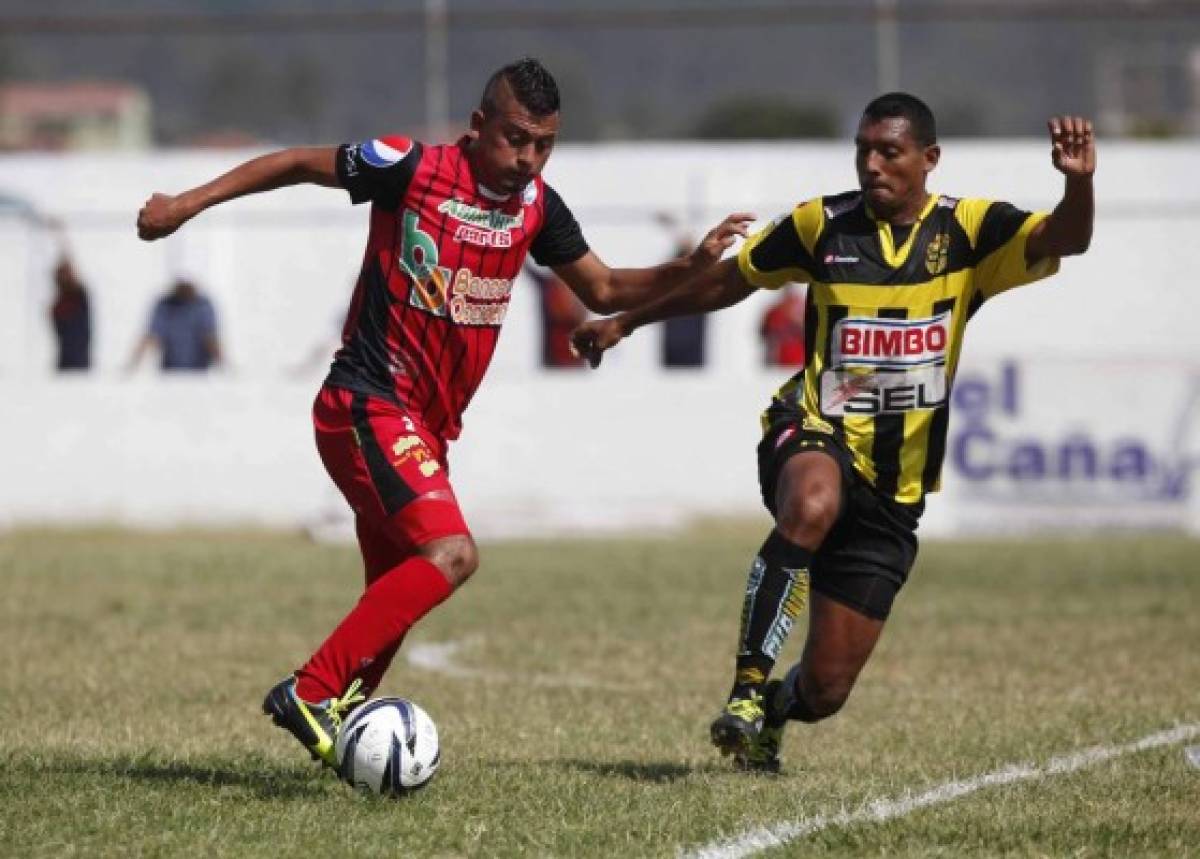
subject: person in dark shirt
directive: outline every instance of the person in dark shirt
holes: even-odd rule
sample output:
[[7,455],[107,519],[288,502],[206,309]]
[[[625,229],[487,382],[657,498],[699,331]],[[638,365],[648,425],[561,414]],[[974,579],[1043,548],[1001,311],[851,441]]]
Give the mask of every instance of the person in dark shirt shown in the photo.
[[57,343],[56,370],[61,371],[75,371],[90,369],[91,318],[88,292],[76,272],[69,258],[64,255],[54,269],[55,297],[50,309],[50,318]]
[[[668,318],[662,322],[661,363],[664,368],[675,369],[702,368],[706,361],[707,316],[703,313]],[[675,246],[672,259],[686,258],[691,252],[693,241],[670,212],[660,212],[656,218],[658,223],[675,235]]]
[[571,335],[575,328],[587,319],[587,311],[571,289],[550,270],[527,264],[524,270],[538,287],[542,329],[541,358],[541,367],[555,369],[583,369],[587,362],[575,352],[571,344]]
[[222,355],[218,336],[216,312],[211,301],[200,293],[190,279],[178,278],[170,291],[156,302],[147,331],[138,345],[130,361],[130,369],[135,368],[147,350],[157,348],[161,355],[161,370],[166,371],[204,371],[221,363]]

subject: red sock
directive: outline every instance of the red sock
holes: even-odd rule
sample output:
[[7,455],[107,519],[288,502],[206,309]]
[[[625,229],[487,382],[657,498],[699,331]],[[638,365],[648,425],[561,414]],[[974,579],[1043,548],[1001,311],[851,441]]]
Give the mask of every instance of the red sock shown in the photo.
[[368,587],[356,606],[342,621],[305,665],[297,673],[297,695],[303,700],[315,703],[328,698],[342,695],[355,677],[374,677],[376,684],[382,671],[370,671],[377,660],[382,660],[384,669],[410,627],[451,594],[451,586],[440,569],[423,557],[412,557],[379,578]]

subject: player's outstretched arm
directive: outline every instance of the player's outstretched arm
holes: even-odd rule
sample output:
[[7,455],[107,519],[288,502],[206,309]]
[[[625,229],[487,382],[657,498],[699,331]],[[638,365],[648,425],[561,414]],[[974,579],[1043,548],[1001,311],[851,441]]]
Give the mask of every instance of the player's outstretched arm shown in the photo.
[[743,279],[735,258],[720,262],[653,301],[604,319],[593,320],[578,327],[572,334],[572,347],[576,354],[585,357],[593,368],[598,367],[604,352],[614,346],[638,328],[670,317],[715,311],[738,303],[757,290]]
[[149,198],[138,213],[137,226],[139,238],[149,241],[168,236],[190,219],[211,206],[246,195],[297,184],[308,183],[336,187],[340,186],[335,167],[337,149],[333,147],[323,148],[291,148],[250,160],[212,181],[175,196],[157,193]]
[[1082,117],[1062,116],[1052,118],[1047,123],[1052,146],[1051,154],[1053,166],[1065,176],[1064,196],[1050,215],[1033,229],[1026,242],[1026,263],[1032,265],[1044,258],[1080,254],[1086,251],[1090,243],[1094,220],[1094,203],[1093,176],[1096,166],[1095,134],[1092,122]]
[[588,309],[597,313],[611,313],[636,307],[658,298],[683,283],[712,268],[737,238],[746,236],[748,225],[756,218],[753,214],[740,212],[731,214],[708,232],[691,254],[657,266],[637,269],[610,269],[591,251],[573,263],[554,267],[554,271],[576,294]]

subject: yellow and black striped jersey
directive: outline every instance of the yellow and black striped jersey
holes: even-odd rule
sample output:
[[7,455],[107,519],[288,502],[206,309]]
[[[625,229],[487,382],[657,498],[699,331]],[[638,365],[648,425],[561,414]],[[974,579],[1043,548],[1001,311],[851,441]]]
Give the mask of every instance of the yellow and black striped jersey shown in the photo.
[[874,218],[859,191],[807,201],[751,237],[738,254],[738,266],[749,285],[775,289],[789,282],[808,283],[805,331],[807,366],[778,390],[763,417],[764,429],[783,418],[798,420],[807,428],[835,434],[852,452],[856,469],[882,493],[902,503],[916,504],[938,487],[947,434],[951,388],[967,322],[984,301],[1004,291],[1049,276],[1059,269],[1056,257],[1026,266],[1025,239],[1047,213],[1029,213],[1002,202],[932,196],[912,228],[895,227]]

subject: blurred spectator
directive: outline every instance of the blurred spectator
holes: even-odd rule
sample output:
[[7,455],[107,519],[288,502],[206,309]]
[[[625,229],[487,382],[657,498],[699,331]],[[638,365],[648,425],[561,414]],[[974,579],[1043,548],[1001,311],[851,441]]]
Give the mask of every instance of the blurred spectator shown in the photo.
[[[669,318],[662,323],[661,364],[668,368],[697,368],[705,365],[707,314]],[[689,255],[695,246],[692,238],[679,224],[675,216],[668,212],[661,212],[656,215],[657,222],[674,235],[675,245],[672,258],[676,259]]]
[[760,330],[765,346],[765,362],[766,366],[801,367],[805,362],[805,314],[806,302],[804,292],[791,285],[784,287],[777,301],[769,307],[763,317]]
[[541,364],[547,368],[581,368],[587,365],[585,360],[571,353],[570,335],[577,326],[587,319],[587,311],[569,287],[550,270],[526,264],[525,272],[533,279],[539,290],[542,327],[542,343]]
[[64,253],[54,269],[55,296],[50,308],[50,317],[57,344],[57,357],[56,370],[61,371],[87,370],[90,366],[91,319],[88,292],[78,276],[69,258]]
[[171,290],[156,302],[147,332],[137,346],[129,362],[129,370],[134,369],[146,351],[155,346],[161,353],[161,369],[165,371],[202,371],[221,363],[221,355],[215,310],[210,300],[199,292],[190,280],[182,278],[176,280]]

